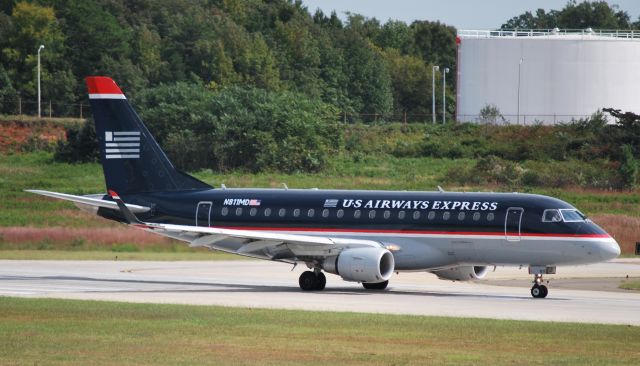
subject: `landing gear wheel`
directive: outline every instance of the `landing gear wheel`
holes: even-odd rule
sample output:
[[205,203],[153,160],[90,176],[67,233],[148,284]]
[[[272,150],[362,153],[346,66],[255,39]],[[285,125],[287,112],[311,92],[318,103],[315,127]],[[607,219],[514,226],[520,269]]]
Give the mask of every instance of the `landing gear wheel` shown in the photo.
[[315,290],[316,290],[320,291],[325,289],[326,281],[326,277],[323,272],[318,272],[316,276],[316,285]]
[[313,290],[319,291],[324,289],[326,284],[326,276],[321,272],[315,273],[311,271],[304,271],[300,276],[299,281],[299,285],[302,290],[307,291],[315,291]]
[[539,285],[535,284],[531,289],[531,293],[532,297],[537,298],[541,298],[542,291],[541,290]]
[[316,289],[316,276],[314,272],[310,271],[305,271],[300,275],[299,280],[299,285],[302,290],[307,291],[312,291]]
[[541,298],[546,298],[546,297],[548,294],[548,288],[544,285],[540,285],[539,287],[541,292],[540,297]]
[[388,284],[388,280],[386,281],[375,283],[367,283],[363,282],[362,284],[365,289],[374,290],[384,290],[387,286]]

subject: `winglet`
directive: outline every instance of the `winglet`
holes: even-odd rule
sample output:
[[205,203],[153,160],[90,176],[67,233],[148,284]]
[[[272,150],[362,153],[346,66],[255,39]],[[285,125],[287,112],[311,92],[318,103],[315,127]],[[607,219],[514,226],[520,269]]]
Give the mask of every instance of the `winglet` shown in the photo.
[[125,204],[116,192],[112,190],[108,190],[108,192],[111,197],[117,204],[120,211],[124,216],[125,219],[128,224],[143,224],[126,206]]

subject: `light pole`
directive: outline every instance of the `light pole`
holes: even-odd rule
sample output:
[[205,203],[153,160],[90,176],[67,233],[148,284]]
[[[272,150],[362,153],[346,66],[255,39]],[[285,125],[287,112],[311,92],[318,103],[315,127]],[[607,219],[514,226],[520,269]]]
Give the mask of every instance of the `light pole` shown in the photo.
[[432,120],[434,124],[436,123],[435,104],[435,73],[440,70],[438,65],[432,67]]
[[38,91],[37,89],[38,95],[38,118],[41,118],[41,85],[40,78],[41,80],[40,73],[41,75],[40,58],[40,51],[46,47],[44,45],[40,45],[37,51],[37,85]]
[[449,68],[445,67],[443,70],[443,106],[442,123],[445,124],[446,122],[446,75],[450,70]]
[[521,57],[519,61],[518,70],[518,76],[517,95],[517,124],[519,124],[520,108],[520,93],[521,73],[521,66],[525,58]]

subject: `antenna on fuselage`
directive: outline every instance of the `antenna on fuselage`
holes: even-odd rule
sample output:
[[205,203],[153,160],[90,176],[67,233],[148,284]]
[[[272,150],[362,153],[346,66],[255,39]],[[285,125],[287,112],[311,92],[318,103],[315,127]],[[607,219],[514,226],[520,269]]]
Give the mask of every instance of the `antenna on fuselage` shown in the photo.
[[443,188],[439,185],[437,187],[439,192],[445,192]]
[[286,183],[282,182],[284,183],[282,183],[283,189],[288,190],[289,189]]
[[221,190],[222,189],[227,189],[226,185],[223,183],[220,185]]

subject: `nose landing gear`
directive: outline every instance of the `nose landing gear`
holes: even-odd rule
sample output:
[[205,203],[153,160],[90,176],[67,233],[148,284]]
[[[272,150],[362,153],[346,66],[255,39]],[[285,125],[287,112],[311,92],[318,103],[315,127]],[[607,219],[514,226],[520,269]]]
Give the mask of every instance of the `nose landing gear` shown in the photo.
[[531,289],[531,295],[535,298],[545,298],[548,294],[548,289],[543,283],[542,274],[536,274],[534,278],[534,284],[532,288]]

